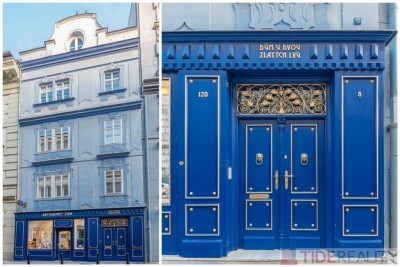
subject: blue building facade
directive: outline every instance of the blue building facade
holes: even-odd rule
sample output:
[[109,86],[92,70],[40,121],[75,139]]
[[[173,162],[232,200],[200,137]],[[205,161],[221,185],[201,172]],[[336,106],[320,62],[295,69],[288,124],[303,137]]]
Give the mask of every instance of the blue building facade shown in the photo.
[[85,13],[66,18],[56,23],[53,35],[41,48],[21,52],[21,91],[19,123],[21,128],[19,137],[20,147],[18,196],[20,207],[15,216],[15,260],[49,260],[110,261],[127,260],[141,262],[149,261],[148,229],[149,219],[147,195],[149,191],[144,170],[145,166],[143,136],[143,106],[139,27],[135,26],[111,32],[99,25],[95,14]]
[[[385,162],[389,154],[384,125],[389,104],[387,96],[388,81],[385,71],[388,61],[386,47],[395,35],[395,31],[382,29],[372,23],[378,17],[357,17],[349,23],[334,10],[339,8],[356,11],[356,6],[341,4],[230,4],[190,4],[186,5],[166,4],[163,8],[163,28],[162,65],[165,96],[165,122],[163,131],[166,148],[163,152],[163,212],[162,216],[163,254],[192,258],[206,257],[215,258],[227,256],[229,252],[239,249],[249,250],[298,249],[332,249],[346,253],[348,249],[381,251],[388,247],[391,230],[387,220],[388,182]],[[344,23],[337,26],[332,14]],[[374,6],[359,5],[361,11]],[[177,12],[177,8],[185,8],[186,12]]]

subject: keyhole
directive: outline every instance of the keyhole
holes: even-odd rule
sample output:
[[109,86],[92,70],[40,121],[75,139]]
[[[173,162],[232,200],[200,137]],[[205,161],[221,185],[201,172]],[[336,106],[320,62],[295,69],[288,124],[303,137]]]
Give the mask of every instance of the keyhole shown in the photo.
[[358,91],[358,97],[361,98],[362,96],[362,92],[360,91]]

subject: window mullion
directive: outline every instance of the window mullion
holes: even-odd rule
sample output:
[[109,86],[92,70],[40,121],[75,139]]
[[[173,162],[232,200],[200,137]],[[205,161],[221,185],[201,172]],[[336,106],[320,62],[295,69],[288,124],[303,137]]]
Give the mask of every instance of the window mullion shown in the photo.
[[121,169],[121,178],[120,176],[121,184],[121,193],[124,193],[124,183],[123,179],[124,175],[123,173],[123,169]]
[[45,129],[44,132],[44,151],[47,152],[48,150],[48,146],[47,135],[48,129]]
[[52,145],[52,150],[50,151],[55,151],[55,144],[56,146],[55,138],[56,140],[55,135],[55,128],[52,129],[51,141]]
[[120,133],[121,143],[123,143],[123,135],[121,134],[123,134],[122,130],[123,126],[122,122],[123,123],[122,119],[120,119],[120,130],[119,128]]
[[115,186],[116,188],[115,183],[115,170],[113,170],[112,173],[113,188],[113,193],[115,194],[116,193]]
[[48,197],[53,198],[55,195],[55,175],[52,175],[51,178],[51,187],[50,194],[52,194]]
[[115,141],[115,127],[114,129],[115,125],[115,120],[112,120],[112,142],[114,145]]

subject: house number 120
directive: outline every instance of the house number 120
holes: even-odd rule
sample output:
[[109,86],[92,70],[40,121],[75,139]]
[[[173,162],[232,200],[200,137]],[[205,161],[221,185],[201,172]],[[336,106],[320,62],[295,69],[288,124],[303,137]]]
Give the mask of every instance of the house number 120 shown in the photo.
[[208,92],[206,91],[202,91],[198,92],[198,97],[201,98],[207,98],[208,96]]

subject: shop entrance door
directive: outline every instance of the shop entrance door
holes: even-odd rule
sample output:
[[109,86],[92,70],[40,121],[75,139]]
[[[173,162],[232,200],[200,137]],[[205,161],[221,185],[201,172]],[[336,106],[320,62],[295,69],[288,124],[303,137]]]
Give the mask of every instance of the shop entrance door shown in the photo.
[[308,248],[320,248],[325,246],[324,229],[325,221],[324,212],[325,208],[324,179],[324,119],[287,119],[283,118],[264,120],[240,120],[240,143],[239,158],[240,165],[239,192],[239,247],[246,249],[285,249]]
[[127,228],[125,227],[103,227],[103,260],[109,260],[120,261],[125,260],[125,256],[127,252],[126,248],[126,244]]
[[57,254],[57,259],[61,259],[62,256],[64,260],[65,259],[71,259],[71,230],[69,229],[58,229],[56,238],[57,238],[56,242],[57,246],[57,251],[56,256]]

